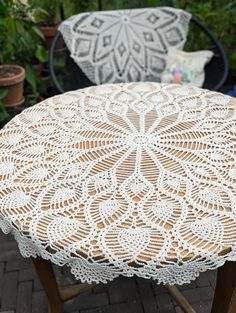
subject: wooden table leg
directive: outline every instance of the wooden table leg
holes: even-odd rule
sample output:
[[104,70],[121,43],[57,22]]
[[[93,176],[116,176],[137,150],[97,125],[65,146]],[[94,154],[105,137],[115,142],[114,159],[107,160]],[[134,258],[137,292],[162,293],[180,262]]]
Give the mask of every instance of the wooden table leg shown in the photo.
[[236,262],[226,262],[223,266],[218,269],[216,286],[215,291],[213,303],[211,313],[236,313]]
[[38,275],[43,287],[47,297],[49,308],[49,313],[62,313],[63,311],[63,304],[58,287],[51,262],[43,259],[39,257],[35,258],[32,258],[34,264]]
[[196,313],[196,312],[185,297],[184,296],[178,289],[177,287],[173,285],[169,285],[167,284],[166,286],[170,294],[175,300],[181,308],[184,313]]

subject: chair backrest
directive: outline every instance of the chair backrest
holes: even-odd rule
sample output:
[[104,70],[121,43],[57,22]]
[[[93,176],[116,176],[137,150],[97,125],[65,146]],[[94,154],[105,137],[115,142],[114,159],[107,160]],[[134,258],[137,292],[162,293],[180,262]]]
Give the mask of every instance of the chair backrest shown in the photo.
[[[73,60],[70,56],[69,50],[65,47],[60,51],[56,50],[56,45],[61,35],[60,32],[57,32],[53,40],[49,53],[49,68],[52,79],[58,91],[62,93],[66,91],[73,90],[90,86],[95,84],[88,79],[80,68]],[[221,44],[212,33],[209,29],[193,16],[192,15],[191,22],[192,26],[197,29],[201,33],[208,38],[208,46],[203,48],[211,49],[214,53],[212,60],[206,65],[205,70],[205,81],[203,87],[204,88],[212,90],[219,90],[225,82],[228,72],[228,65],[227,58],[225,54],[224,50]],[[194,40],[196,41],[196,37]]]

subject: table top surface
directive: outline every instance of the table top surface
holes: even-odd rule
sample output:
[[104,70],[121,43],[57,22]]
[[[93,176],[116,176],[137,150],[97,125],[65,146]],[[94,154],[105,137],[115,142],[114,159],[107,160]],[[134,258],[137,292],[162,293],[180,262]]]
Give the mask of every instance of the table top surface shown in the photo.
[[177,85],[163,85],[156,83],[131,83],[91,87],[50,98],[23,112],[6,125],[0,133],[0,225],[4,232],[13,231],[23,255],[40,255],[58,264],[68,264],[77,278],[89,281],[107,281],[121,274],[129,276],[136,274],[143,277],[152,277],[160,282],[183,283],[197,276],[200,271],[219,266],[227,259],[236,260],[236,136],[236,101],[232,98],[213,92],[193,87],[185,87]]

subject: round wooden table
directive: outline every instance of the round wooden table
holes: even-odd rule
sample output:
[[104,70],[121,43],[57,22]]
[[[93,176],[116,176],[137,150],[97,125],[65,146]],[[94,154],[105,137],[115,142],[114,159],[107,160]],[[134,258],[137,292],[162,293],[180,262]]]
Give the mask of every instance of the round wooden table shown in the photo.
[[[186,283],[196,278],[200,272],[220,267],[212,313],[234,313],[235,308],[236,254],[236,100],[221,94],[189,86],[167,85],[147,82],[96,86],[68,93],[48,99],[26,110],[9,122],[0,133],[0,226],[5,233],[13,232],[23,256],[33,258],[48,297],[51,312],[61,312],[63,301],[88,288],[87,283],[107,282],[120,275],[131,276],[136,275],[169,285]],[[71,271],[83,284],[70,290],[59,291],[56,285],[50,262],[71,267]]]

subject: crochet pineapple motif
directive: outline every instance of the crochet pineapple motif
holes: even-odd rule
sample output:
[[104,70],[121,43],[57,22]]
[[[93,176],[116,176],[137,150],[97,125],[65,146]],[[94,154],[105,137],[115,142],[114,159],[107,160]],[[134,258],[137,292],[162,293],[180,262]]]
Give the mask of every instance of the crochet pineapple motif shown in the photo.
[[236,260],[236,163],[235,146],[236,124],[236,103],[234,99],[217,93],[189,86],[169,85],[154,83],[128,83],[96,86],[56,96],[27,109],[8,123],[0,133],[0,226],[4,232],[13,232],[24,256],[41,256],[60,265],[67,264],[78,279],[90,282],[106,282],[120,275],[136,275],[146,278],[152,278],[159,282],[182,284],[194,279],[202,271],[218,267],[226,260]]

